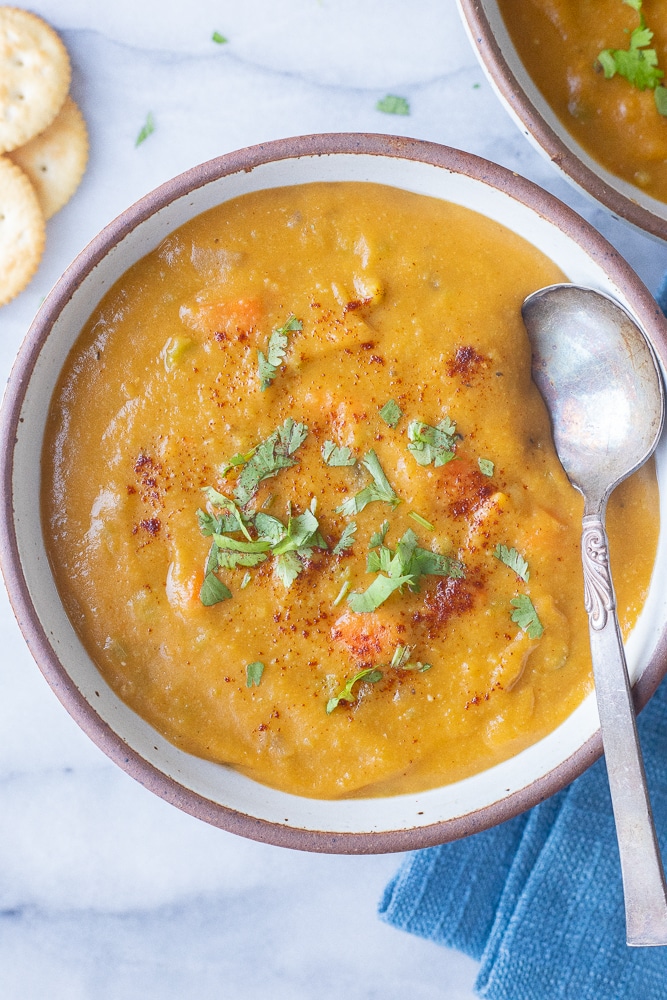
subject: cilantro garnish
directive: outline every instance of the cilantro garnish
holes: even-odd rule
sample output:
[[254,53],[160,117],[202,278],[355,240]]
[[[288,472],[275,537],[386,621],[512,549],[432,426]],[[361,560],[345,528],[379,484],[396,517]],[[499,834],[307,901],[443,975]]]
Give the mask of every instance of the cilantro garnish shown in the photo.
[[660,85],[654,89],[654,97],[657,110],[662,115],[667,117],[667,87]]
[[390,668],[399,669],[406,671],[411,671],[424,672],[431,668],[431,664],[424,664],[419,661],[411,662],[410,657],[415,646],[404,644],[399,644],[396,648],[389,666]]
[[478,458],[478,464],[479,468],[482,474],[488,477],[492,477],[494,473],[495,466],[492,460],[482,458]]
[[456,424],[446,417],[434,427],[417,420],[411,421],[408,426],[408,449],[419,464],[424,466],[432,463],[437,467],[445,464],[454,458],[457,437]]
[[418,546],[418,538],[412,530],[408,529],[399,541],[394,551],[384,545],[384,535],[379,546],[369,552],[367,563],[367,572],[378,574],[365,592],[354,592],[348,596],[347,602],[355,613],[367,613],[375,610],[396,590],[400,590],[405,584],[413,591],[418,590],[420,577],[426,575],[446,576],[458,579],[464,575],[464,568],[461,563],[447,556]]
[[212,41],[218,44],[224,44],[228,43],[228,39],[218,31],[214,31],[212,34]]
[[246,686],[249,688],[253,686],[259,686],[263,672],[265,668],[263,663],[260,661],[256,661],[246,665]]
[[496,548],[493,553],[496,558],[507,566],[517,574],[524,582],[528,582],[530,574],[527,562],[515,548],[509,548],[502,544],[497,544]]
[[232,597],[232,593],[217,577],[214,572],[210,571],[205,574],[204,581],[200,591],[200,601],[205,606],[212,606]]
[[[629,49],[603,49],[598,56],[598,61],[603,70],[606,79],[610,79],[617,74],[623,77],[639,90],[652,89],[664,90],[660,83],[665,73],[658,67],[658,56],[656,50],[650,46],[655,33],[647,26],[642,10],[642,0],[622,0],[626,4],[638,12],[640,23],[630,34]],[[662,114],[667,114],[667,95],[655,93],[656,108]]]
[[389,399],[380,410],[379,414],[382,419],[389,427],[394,428],[396,426],[403,414],[402,410],[398,404],[394,399]]
[[352,521],[347,524],[338,542],[333,550],[333,555],[340,555],[344,551],[352,547],[354,542],[354,538],[357,528],[356,522]]
[[256,446],[250,458],[245,464],[238,478],[234,493],[237,502],[240,507],[245,507],[254,495],[262,481],[275,475],[282,469],[289,468],[297,463],[293,455],[306,438],[309,429],[303,424],[297,423],[290,417],[263,442]]
[[364,456],[362,463],[373,478],[373,483],[363,489],[353,496],[347,499],[335,512],[350,515],[361,512],[370,502],[380,501],[388,503],[393,507],[397,506],[401,501],[391,486],[380,464],[375,452],[371,450]]
[[339,447],[332,440],[327,440],[323,443],[321,451],[323,459],[328,465],[333,467],[352,466],[356,464],[356,460],[352,453],[350,448],[345,446]]
[[155,121],[152,112],[149,111],[144,124],[140,130],[135,141],[135,148],[144,142],[155,130]]
[[288,333],[302,330],[303,326],[302,321],[292,314],[283,326],[273,330],[270,336],[266,356],[262,351],[258,351],[258,365],[262,392],[270,385],[284,359],[288,343]]
[[511,604],[515,610],[511,613],[511,620],[519,625],[522,630],[527,632],[528,636],[532,639],[536,639],[542,636],[544,629],[539,619],[535,608],[530,598],[526,595],[519,595],[511,600]]
[[382,545],[389,529],[390,525],[388,520],[384,520],[379,530],[372,535],[369,541],[369,546],[371,549]]
[[347,681],[344,687],[333,697],[327,702],[326,711],[328,715],[342,702],[351,702],[353,699],[352,689],[357,682],[364,680],[370,683],[376,683],[383,678],[382,671],[375,668],[367,668],[360,671]]
[[387,114],[406,115],[410,115],[410,107],[406,98],[396,95],[388,94],[376,103],[376,110]]
[[435,527],[421,515],[417,512],[413,511],[409,511],[409,516],[419,524],[428,530],[433,531],[435,530]]

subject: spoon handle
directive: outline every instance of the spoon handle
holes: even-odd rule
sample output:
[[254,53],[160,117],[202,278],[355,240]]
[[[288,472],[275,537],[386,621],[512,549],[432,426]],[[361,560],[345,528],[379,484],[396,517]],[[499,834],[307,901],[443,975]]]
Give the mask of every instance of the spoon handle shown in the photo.
[[627,944],[634,945],[667,945],[667,891],[648,793],[625,657],[616,610],[616,603],[608,556],[608,541],[601,513],[585,515],[583,520],[582,549],[586,609],[589,617],[590,641],[598,709],[619,849],[625,903]]

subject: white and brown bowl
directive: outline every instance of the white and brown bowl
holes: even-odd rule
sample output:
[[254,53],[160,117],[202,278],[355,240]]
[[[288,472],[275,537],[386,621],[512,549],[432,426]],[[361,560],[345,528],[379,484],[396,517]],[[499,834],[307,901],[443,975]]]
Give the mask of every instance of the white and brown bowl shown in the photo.
[[[11,603],[30,650],[55,693],[80,726],[109,757],[148,788],[180,808],[218,827],[265,842],[314,851],[345,853],[387,852],[430,846],[484,829],[528,808],[567,784],[599,756],[601,747],[594,696],[589,697],[555,732],[506,762],[468,779],[423,793],[383,798],[325,801],[297,797],[260,785],[231,769],[190,756],[171,745],[120,700],[106,684],[78,638],[62,606],[45,553],[38,522],[41,454],[49,403],[62,366],[80,330],[101,298],[125,270],[193,216],[239,195],[264,188],[324,180],[373,181],[455,202],[487,215],[522,236],[555,261],[570,279],[616,296],[643,327],[663,366],[667,368],[667,326],[649,293],[621,256],[588,224],[537,186],[494,164],[457,150],[416,140],[374,135],[342,134],[292,138],[237,151],[195,167],[148,194],[104,229],[69,267],[45,301],[25,339],[8,384],[0,421],[0,450],[3,514],[0,524],[0,556]],[[649,700],[667,667],[667,544],[663,533],[648,602],[626,648],[638,706]],[[663,507],[667,502],[667,446],[663,441],[656,454]]]
[[650,196],[639,187],[616,176],[595,160],[571,135],[550,106],[531,78],[522,62],[510,37],[496,0],[456,0],[464,25],[482,67],[505,108],[526,137],[572,183],[608,209],[614,214],[655,237],[667,240],[667,204]]

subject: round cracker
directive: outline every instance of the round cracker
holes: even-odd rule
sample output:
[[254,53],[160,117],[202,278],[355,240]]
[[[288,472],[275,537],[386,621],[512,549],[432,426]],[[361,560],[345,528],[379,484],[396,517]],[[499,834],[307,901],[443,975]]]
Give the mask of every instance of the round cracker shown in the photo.
[[69,91],[71,68],[68,53],[58,34],[45,21],[28,11],[12,7],[0,6],[0,152],[9,151],[23,144],[45,129],[53,120],[60,109]]
[[88,137],[85,122],[79,108],[69,95],[55,119],[47,129],[24,145],[6,155],[21,168],[33,184],[46,219],[50,218],[67,203],[77,188],[85,171],[88,155]]
[[45,221],[34,188],[25,174],[5,156],[0,156],[0,306],[6,304],[26,286],[36,271],[44,248],[45,236]]

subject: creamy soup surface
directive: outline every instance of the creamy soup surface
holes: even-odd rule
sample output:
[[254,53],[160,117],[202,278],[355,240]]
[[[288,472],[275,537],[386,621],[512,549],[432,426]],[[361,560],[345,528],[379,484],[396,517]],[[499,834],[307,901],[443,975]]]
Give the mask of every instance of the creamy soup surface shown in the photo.
[[[555,729],[592,688],[579,547],[582,502],[556,461],[545,407],[530,377],[530,351],[519,308],[527,293],[563,278],[554,264],[499,224],[449,203],[373,184],[318,183],[250,194],[207,212],[178,230],[126,273],[95,310],[71,353],[53,398],[43,458],[43,522],[46,547],[68,615],[103,676],[122,699],[180,749],[234,767],[268,785],[313,798],[398,794],[455,781],[505,759]],[[615,492],[608,518],[621,622],[627,635],[645,600],[657,539],[657,487],[651,466]]]
[[[598,162],[616,175],[646,191],[658,200],[667,201],[667,97],[665,76],[654,79],[649,65],[656,59],[659,73],[667,73],[667,0],[644,0],[639,11],[621,0],[497,0],[508,31],[526,69],[565,127]],[[614,68],[629,62],[629,79]],[[635,67],[638,61],[649,68]],[[611,77],[605,76],[604,62]]]

